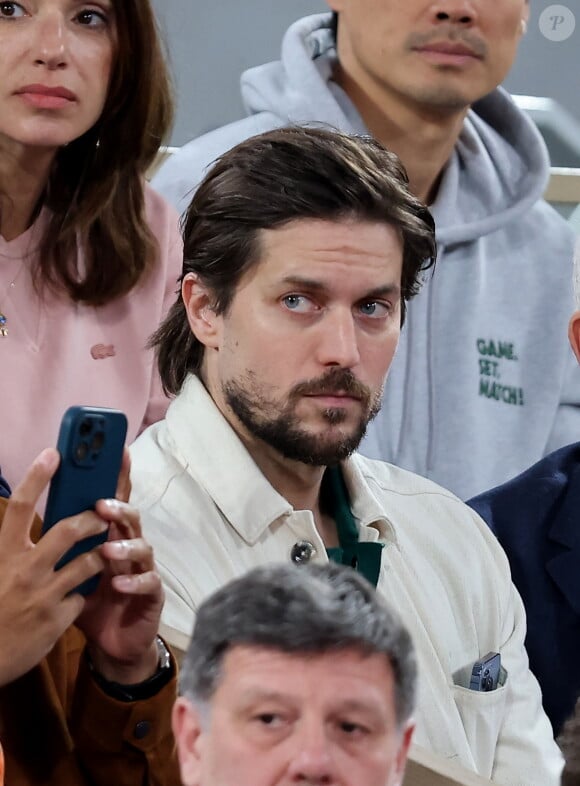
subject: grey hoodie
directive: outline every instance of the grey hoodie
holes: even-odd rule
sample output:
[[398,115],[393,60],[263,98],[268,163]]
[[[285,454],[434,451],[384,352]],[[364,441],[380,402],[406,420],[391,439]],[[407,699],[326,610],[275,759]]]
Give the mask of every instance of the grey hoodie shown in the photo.
[[[371,425],[360,451],[433,479],[465,499],[506,480],[554,449],[580,439],[580,374],[566,339],[567,322],[573,310],[572,267],[574,236],[569,226],[541,199],[550,173],[547,152],[534,125],[500,87],[472,107],[443,176],[432,211],[436,221],[439,252],[436,272],[428,276],[420,294],[411,302],[397,353],[389,374],[382,411]],[[214,158],[249,136],[290,123],[323,123],[343,131],[367,132],[357,110],[331,76],[336,56],[328,13],[304,18],[290,26],[282,42],[281,61],[250,69],[241,76],[241,91],[249,116],[188,143],[162,167],[152,184],[182,211]]]

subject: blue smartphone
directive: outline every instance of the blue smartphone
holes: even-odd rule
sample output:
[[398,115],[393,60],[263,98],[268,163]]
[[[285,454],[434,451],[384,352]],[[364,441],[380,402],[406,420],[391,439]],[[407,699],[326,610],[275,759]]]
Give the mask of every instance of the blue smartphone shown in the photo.
[[[68,409],[62,419],[57,445],[61,460],[57,471],[51,481],[42,529],[43,534],[61,520],[94,508],[97,500],[103,498],[111,498],[115,496],[127,432],[127,418],[121,411],[103,408],[76,406]],[[55,570],[59,569],[79,555],[95,548],[107,540],[107,532],[80,540],[56,563]],[[99,574],[80,584],[74,591],[87,596],[98,587]]]

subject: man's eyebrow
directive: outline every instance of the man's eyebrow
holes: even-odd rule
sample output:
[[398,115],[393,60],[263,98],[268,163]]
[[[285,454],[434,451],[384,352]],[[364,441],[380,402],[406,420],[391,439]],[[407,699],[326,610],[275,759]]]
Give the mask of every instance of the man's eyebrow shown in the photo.
[[286,693],[272,689],[272,690],[257,686],[252,686],[244,689],[240,694],[240,698],[242,702],[249,705],[257,702],[270,701],[283,703],[287,703],[292,700],[292,696]]
[[382,713],[378,707],[372,704],[367,701],[363,701],[359,699],[348,699],[337,705],[337,707],[340,711],[355,712],[360,712],[377,717],[382,717]]
[[321,292],[328,289],[327,285],[319,281],[305,277],[296,275],[287,275],[281,281],[281,283],[309,290],[315,292]]
[[364,295],[361,299],[369,299],[387,297],[395,297],[399,298],[401,293],[401,288],[399,284],[386,284],[375,288]]
[[[282,284],[293,286],[313,292],[324,292],[328,290],[328,285],[317,280],[308,278],[303,276],[290,275],[284,277],[281,281]],[[384,297],[400,297],[401,289],[400,284],[385,284],[374,288],[361,296],[360,300]]]

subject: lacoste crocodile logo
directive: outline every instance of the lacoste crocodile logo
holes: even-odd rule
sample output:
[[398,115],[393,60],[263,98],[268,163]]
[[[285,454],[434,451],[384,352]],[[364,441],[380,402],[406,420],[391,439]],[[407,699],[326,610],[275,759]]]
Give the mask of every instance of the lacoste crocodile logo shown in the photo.
[[116,353],[114,345],[97,344],[91,347],[90,353],[93,359],[104,359],[108,357],[114,357]]

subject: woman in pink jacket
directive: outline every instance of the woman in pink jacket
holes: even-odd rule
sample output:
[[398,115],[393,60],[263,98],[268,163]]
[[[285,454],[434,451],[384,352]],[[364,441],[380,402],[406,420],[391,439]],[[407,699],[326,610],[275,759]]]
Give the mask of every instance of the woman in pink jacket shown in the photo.
[[145,183],[144,176],[170,126],[172,114],[171,89],[149,0],[21,0],[0,3],[0,258],[0,462],[10,483],[16,484],[41,448],[55,444],[61,415],[69,405],[81,404],[116,407],[128,414],[130,442],[144,426],[162,417],[168,403],[160,388],[147,340],[173,300],[182,260],[177,214]]

